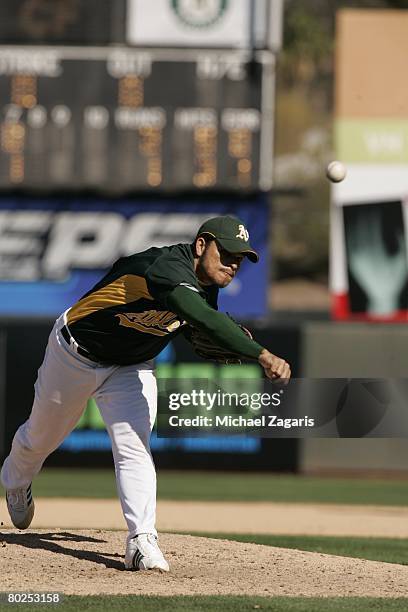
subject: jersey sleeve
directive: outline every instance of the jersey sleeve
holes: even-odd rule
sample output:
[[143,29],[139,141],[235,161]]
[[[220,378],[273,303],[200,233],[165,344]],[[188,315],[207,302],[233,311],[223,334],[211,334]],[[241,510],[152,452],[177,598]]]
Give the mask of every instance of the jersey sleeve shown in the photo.
[[218,312],[207,303],[199,293],[185,286],[178,286],[167,296],[167,303],[171,310],[187,321],[191,325],[205,332],[213,342],[222,348],[239,354],[245,357],[253,359],[258,359],[263,347],[246,335],[235,322],[223,313]]

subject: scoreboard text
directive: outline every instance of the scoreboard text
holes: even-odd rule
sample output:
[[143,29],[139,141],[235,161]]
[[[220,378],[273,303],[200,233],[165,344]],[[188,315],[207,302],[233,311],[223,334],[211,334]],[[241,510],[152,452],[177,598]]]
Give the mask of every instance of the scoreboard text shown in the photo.
[[200,190],[256,191],[270,189],[272,168],[273,56],[267,52],[260,52],[252,63],[244,51],[171,51],[114,47],[14,47],[0,47],[0,189],[60,190],[87,189],[116,193],[150,190],[166,192]]

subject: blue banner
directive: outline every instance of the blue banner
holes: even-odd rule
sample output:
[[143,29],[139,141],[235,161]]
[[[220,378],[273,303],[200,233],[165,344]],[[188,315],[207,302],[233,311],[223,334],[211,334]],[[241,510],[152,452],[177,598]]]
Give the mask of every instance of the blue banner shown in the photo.
[[198,228],[205,219],[221,214],[234,214],[241,218],[249,230],[251,243],[260,255],[260,262],[255,265],[245,260],[238,275],[226,289],[220,292],[220,308],[240,318],[254,318],[264,316],[267,311],[268,261],[267,237],[268,233],[268,209],[265,194],[255,198],[242,200],[223,198],[211,200],[194,199],[182,201],[144,198],[116,200],[89,198],[74,199],[64,198],[0,198],[0,316],[56,316],[74,303],[96,283],[117,258],[145,250],[151,247],[192,241]]

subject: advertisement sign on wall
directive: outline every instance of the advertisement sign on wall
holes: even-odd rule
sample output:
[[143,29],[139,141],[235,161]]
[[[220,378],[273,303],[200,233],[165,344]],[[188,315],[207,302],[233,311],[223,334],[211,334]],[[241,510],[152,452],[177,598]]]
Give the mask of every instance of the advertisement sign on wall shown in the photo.
[[[196,469],[231,469],[295,471],[298,459],[296,439],[285,439],[263,440],[240,435],[229,435],[175,439],[160,438],[154,433],[151,443],[156,465],[163,468]],[[29,417],[33,396],[33,388],[52,326],[52,320],[15,319],[9,320],[0,320],[0,413],[3,406],[3,422],[0,426],[4,425],[4,443],[0,453],[0,460],[9,451],[15,431]],[[180,334],[166,348],[155,361],[156,377],[162,381],[175,380],[179,390],[183,390],[205,378],[215,384],[222,381],[222,387],[233,392],[257,391],[262,379],[262,369],[255,364],[219,365],[198,357],[190,343]],[[94,400],[90,399],[88,406],[73,432],[67,437],[57,451],[47,459],[47,466],[112,466],[111,442]],[[298,371],[302,341],[299,327],[279,324],[268,328],[262,323],[251,322],[250,326],[256,340],[274,348],[277,354],[284,354],[293,367],[294,376]],[[27,348],[22,360],[22,346]]]
[[[408,91],[407,81],[399,78],[408,46],[406,34],[408,19],[405,11],[363,11],[347,9],[339,12],[337,19],[336,83],[335,102],[335,143],[336,157],[347,164],[347,179],[332,186],[330,258],[330,282],[333,299],[332,316],[340,320],[406,321],[408,317],[408,199],[408,116],[406,102]],[[377,66],[374,72],[367,69],[369,65]]]
[[343,206],[332,205],[331,224],[331,283],[333,298],[333,314],[335,318],[343,320],[406,321],[408,317],[408,258],[407,237],[408,203],[398,199],[388,199],[380,201],[350,202]]
[[75,302],[97,282],[116,259],[153,247],[192,241],[199,227],[205,219],[222,214],[235,214],[247,224],[253,246],[260,253],[260,262],[255,265],[245,260],[239,275],[220,295],[220,307],[238,317],[258,317],[266,314],[266,303],[268,263],[267,244],[267,204],[264,196],[254,200],[237,201],[225,199],[208,202],[192,201],[175,203],[161,200],[121,200],[83,199],[79,200],[6,198],[0,199],[0,315],[15,316],[56,316]]

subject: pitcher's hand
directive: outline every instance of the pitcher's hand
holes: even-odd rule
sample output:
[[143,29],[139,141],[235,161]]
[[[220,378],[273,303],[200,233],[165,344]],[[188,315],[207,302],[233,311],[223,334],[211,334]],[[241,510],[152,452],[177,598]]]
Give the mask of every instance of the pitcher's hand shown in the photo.
[[271,379],[285,379],[289,380],[291,375],[291,370],[289,364],[285,360],[278,357],[270,352],[266,349],[263,349],[258,358],[258,362],[263,368],[266,376]]

